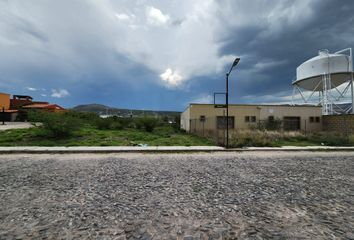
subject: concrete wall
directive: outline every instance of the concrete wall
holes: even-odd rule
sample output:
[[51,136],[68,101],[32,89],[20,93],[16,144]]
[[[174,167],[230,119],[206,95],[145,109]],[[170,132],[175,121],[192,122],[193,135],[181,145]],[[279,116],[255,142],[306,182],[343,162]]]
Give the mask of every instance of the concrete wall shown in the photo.
[[[314,122],[310,123],[310,117],[321,117],[321,108],[313,106],[291,106],[269,105],[239,105],[229,105],[229,116],[233,116],[235,119],[235,129],[249,129],[252,125],[256,125],[261,120],[268,120],[268,116],[274,116],[275,119],[283,120],[284,117],[300,117],[301,121],[301,130],[312,131],[322,131],[322,120],[318,123]],[[215,108],[213,104],[191,104],[181,115],[181,128],[190,132],[191,128],[196,129],[203,128],[203,130],[215,130],[217,125],[216,120],[217,116],[226,116],[226,108]],[[256,122],[245,122],[245,116],[256,117]],[[205,116],[206,121],[202,123],[200,121],[200,116]]]
[[181,114],[180,125],[181,129],[183,129],[189,132],[190,130],[190,107],[189,107]]
[[326,131],[334,131],[339,132],[345,134],[354,134],[354,115],[332,115],[330,116],[323,116],[323,129]]
[[[199,121],[200,116],[205,116],[206,120],[204,124],[204,128],[208,130],[212,130],[216,129],[216,116],[226,116],[226,108],[216,108],[211,104],[192,104],[189,108],[190,113],[189,114],[190,119]],[[257,121],[259,118],[259,110],[257,106],[249,105],[230,105],[229,110],[229,116],[234,117],[235,121],[235,128],[240,129],[245,129],[249,128],[249,123],[245,123],[245,116],[255,116]]]
[[[302,131],[310,131],[308,132],[321,131],[322,129],[322,118],[321,120],[322,114],[321,107],[313,106],[286,106],[266,105],[260,105],[260,118],[265,120],[272,116],[276,119],[283,120],[284,117],[300,117],[300,127]],[[311,122],[309,117],[320,117],[320,122]]]
[[2,110],[2,108],[6,108],[4,109],[7,110],[10,108],[10,94],[2,93],[0,93],[0,110]]

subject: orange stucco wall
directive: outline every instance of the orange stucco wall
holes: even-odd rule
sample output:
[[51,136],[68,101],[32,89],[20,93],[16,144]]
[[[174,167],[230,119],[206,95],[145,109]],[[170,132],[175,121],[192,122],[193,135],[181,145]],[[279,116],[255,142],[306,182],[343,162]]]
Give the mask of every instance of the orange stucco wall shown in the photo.
[[4,107],[6,111],[8,109],[10,108],[10,94],[2,93],[0,93],[0,109],[1,111]]

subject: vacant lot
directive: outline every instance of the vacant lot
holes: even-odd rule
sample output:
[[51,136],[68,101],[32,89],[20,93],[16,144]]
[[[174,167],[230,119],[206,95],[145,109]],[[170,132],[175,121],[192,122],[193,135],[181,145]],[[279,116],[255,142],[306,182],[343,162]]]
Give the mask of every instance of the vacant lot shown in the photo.
[[76,239],[80,238],[105,239],[256,239],[264,238],[279,239],[315,239],[354,238],[354,153],[237,153],[156,155],[152,154],[76,155],[0,155],[0,239],[36,239],[40,238],[55,239]]
[[146,144],[150,146],[204,146],[213,145],[212,142],[205,138],[195,136],[179,131],[175,132],[171,127],[158,127],[152,132],[148,132],[136,129],[110,130],[101,130],[86,126],[77,131],[70,136],[61,138],[56,138],[49,136],[40,129],[36,128],[24,129],[13,129],[1,132],[0,137],[0,146],[133,146],[141,144]]

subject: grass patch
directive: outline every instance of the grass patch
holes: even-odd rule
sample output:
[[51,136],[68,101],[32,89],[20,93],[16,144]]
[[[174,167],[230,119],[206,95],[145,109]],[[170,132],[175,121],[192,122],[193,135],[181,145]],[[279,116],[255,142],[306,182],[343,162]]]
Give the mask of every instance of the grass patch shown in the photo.
[[241,130],[234,133],[231,137],[230,146],[235,147],[270,147],[293,146],[354,146],[354,136],[352,135],[346,136],[341,134],[330,132],[321,132],[305,135],[299,132],[288,132],[253,130]]
[[180,146],[213,145],[213,143],[207,139],[187,134],[179,130],[179,120],[170,125],[166,120],[152,117],[124,118],[113,117],[102,119],[97,114],[87,113],[80,113],[73,111],[69,111],[62,113],[53,113],[41,111],[29,111],[28,116],[30,122],[42,122],[41,126],[28,129],[14,129],[1,132],[0,137],[0,145],[3,146],[135,146],[139,145],[160,146]]
[[150,132],[142,130],[131,128],[120,130],[101,130],[88,125],[82,127],[68,136],[64,137],[56,138],[46,134],[41,128],[17,129],[2,131],[0,135],[0,146],[135,146],[141,144],[146,144],[150,146],[204,146],[213,145],[213,143],[207,139],[187,134],[183,132],[177,132],[171,127],[159,127]]

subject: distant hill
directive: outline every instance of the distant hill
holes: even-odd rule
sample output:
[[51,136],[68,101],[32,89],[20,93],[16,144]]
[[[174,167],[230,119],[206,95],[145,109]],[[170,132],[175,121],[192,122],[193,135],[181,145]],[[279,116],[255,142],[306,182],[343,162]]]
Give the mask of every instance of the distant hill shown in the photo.
[[140,116],[144,115],[149,116],[162,116],[162,117],[166,116],[172,118],[180,115],[180,112],[170,111],[162,111],[146,110],[124,109],[116,108],[107,106],[100,104],[86,104],[82,105],[79,105],[72,108],[72,110],[73,110],[81,112],[92,112],[96,113],[100,115],[114,115],[124,117],[128,117],[132,114],[134,116]]

